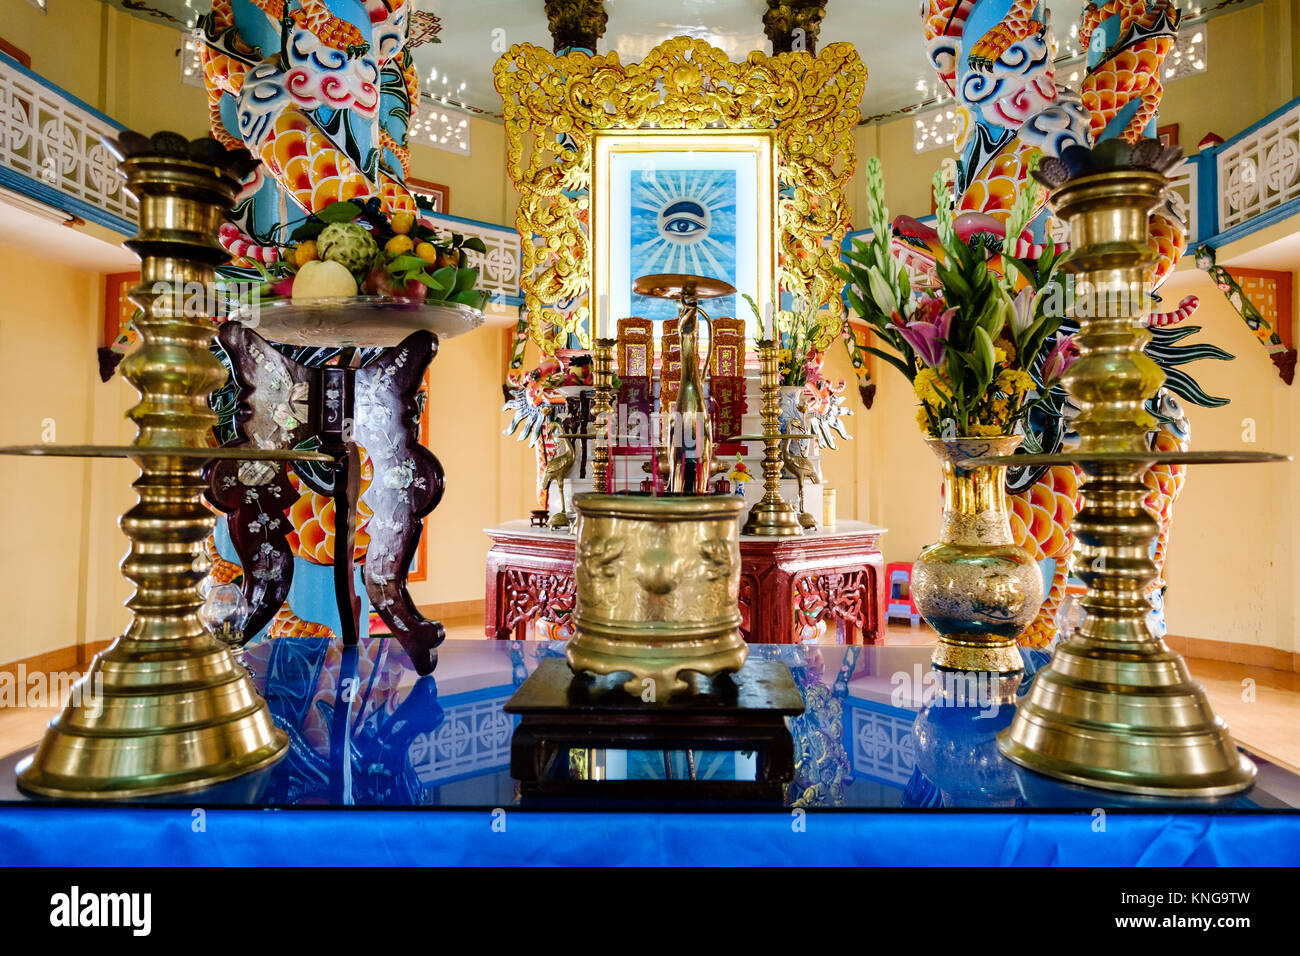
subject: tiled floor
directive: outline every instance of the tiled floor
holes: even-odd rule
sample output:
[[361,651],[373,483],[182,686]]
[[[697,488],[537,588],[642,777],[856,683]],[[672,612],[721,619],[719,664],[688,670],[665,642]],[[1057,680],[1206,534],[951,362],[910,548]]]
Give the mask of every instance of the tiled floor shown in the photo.
[[[1205,686],[1216,711],[1231,727],[1235,738],[1245,749],[1275,763],[1300,773],[1300,740],[1295,731],[1300,712],[1300,674],[1229,663],[1190,658],[1188,664],[1193,676]],[[0,756],[29,747],[39,739],[47,722],[58,712],[55,708],[7,708],[0,711]],[[921,645],[933,643],[934,635],[924,623],[916,627],[891,622],[887,629],[886,644]],[[476,618],[444,620],[448,638],[457,639],[480,639],[484,637],[482,622]]]

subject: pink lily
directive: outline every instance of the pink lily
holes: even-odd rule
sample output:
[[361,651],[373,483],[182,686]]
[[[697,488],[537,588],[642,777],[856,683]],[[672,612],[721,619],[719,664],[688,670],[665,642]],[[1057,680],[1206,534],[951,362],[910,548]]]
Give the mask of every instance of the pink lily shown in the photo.
[[926,366],[937,369],[943,362],[946,354],[945,342],[950,332],[952,320],[957,310],[953,307],[943,310],[943,300],[933,296],[921,298],[915,313],[916,318],[898,331]]
[[1043,370],[1043,376],[1044,384],[1050,384],[1058,381],[1078,359],[1080,355],[1078,348],[1074,341],[1074,337],[1070,335],[1063,335],[1058,338],[1044,359]]

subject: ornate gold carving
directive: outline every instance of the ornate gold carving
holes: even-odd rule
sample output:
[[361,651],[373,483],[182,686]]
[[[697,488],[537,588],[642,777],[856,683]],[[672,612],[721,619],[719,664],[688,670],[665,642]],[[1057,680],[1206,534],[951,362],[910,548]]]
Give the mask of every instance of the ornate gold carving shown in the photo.
[[650,127],[685,130],[771,130],[775,137],[779,196],[777,214],[780,286],[820,305],[838,296],[843,285],[833,272],[842,239],[850,224],[845,192],[855,167],[854,138],[867,71],[851,43],[832,43],[816,56],[800,51],[770,57],[755,50],[742,62],[731,62],[724,51],[696,38],[676,37],[657,46],[639,63],[624,66],[615,50],[597,57],[575,52],[560,56],[528,43],[513,46],[495,65],[495,85],[503,98],[510,178],[521,194],[515,223],[523,240],[522,281],[531,338],[548,354],[563,346],[570,332],[589,348],[591,250],[588,232],[593,133]]

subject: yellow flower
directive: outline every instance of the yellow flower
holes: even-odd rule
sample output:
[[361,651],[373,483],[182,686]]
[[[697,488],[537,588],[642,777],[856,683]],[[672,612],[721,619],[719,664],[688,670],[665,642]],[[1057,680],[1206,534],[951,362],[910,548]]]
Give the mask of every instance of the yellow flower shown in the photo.
[[918,407],[916,415],[916,421],[922,432],[928,434],[929,428],[929,423],[926,409],[923,407]]
[[[934,369],[924,368],[918,372],[913,382],[914,392],[917,398],[936,409],[942,406],[947,400],[947,383]],[[944,386],[944,393],[940,392],[938,386]]]
[[1011,368],[1005,368],[998,375],[994,383],[996,390],[1007,396],[1018,398],[1034,386],[1033,379],[1023,370]]

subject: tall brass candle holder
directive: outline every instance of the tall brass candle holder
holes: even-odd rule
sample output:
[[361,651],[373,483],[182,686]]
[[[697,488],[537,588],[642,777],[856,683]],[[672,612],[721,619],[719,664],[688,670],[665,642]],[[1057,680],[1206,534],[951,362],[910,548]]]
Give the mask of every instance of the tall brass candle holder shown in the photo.
[[215,418],[207,398],[226,373],[208,349],[214,329],[207,313],[186,312],[187,297],[212,289],[214,267],[228,257],[217,241],[218,230],[240,187],[240,158],[209,139],[192,142],[165,132],[150,139],[127,131],[115,143],[130,192],[139,200],[139,233],[125,244],[141,257],[141,281],[130,297],[145,313],[136,322],[142,344],[122,364],[122,372],[141,395],[128,415],[139,427],[133,445],[3,449],[4,453],[130,457],[139,466],[138,502],[120,520],[131,546],[121,568],[137,589],[127,603],[134,615],[128,630],[97,656],[60,716],[53,720],[34,755],[19,765],[19,786],[38,795],[83,799],[135,798],[205,787],[269,765],[286,752],[288,742],[229,649],[201,622],[199,584],[206,572],[203,543],[214,528],[214,514],[204,505],[204,463],[218,457],[328,460],[314,453],[237,451],[207,447]]
[[789,437],[781,434],[779,424],[779,399],[780,379],[778,346],[775,339],[761,339],[756,343],[760,367],[762,438],[765,448],[762,466],[764,478],[764,496],[750,508],[742,533],[747,535],[770,536],[796,536],[804,534],[797,512],[780,494],[780,480],[783,464],[780,453],[780,442]]
[[1163,371],[1142,349],[1151,334],[1138,323],[1147,308],[1144,268],[1154,257],[1147,245],[1147,216],[1166,197],[1166,172],[1180,159],[1180,152],[1146,140],[1133,147],[1114,139],[1091,150],[1044,162],[1036,175],[1053,190],[1052,205],[1070,225],[1074,253],[1065,268],[1075,274],[1079,357],[1063,384],[1081,410],[1073,425],[1080,437],[1078,450],[1060,456],[1028,455],[981,462],[1031,464],[1077,461],[1084,473],[1084,505],[1073,521],[1075,573],[1087,584],[1083,625],[1056,650],[1049,666],[1040,671],[1009,728],[999,736],[999,748],[1013,762],[1048,776],[1103,789],[1146,795],[1211,797],[1240,791],[1252,784],[1256,768],[1236,747],[1224,722],[1215,714],[1202,687],[1191,679],[1184,661],[1150,630],[1145,590],[1156,574],[1151,551],[1159,530],[1156,520],[1142,505],[1148,491],[1142,478],[1156,461],[1229,462],[1279,460],[1280,456],[1242,453],[1157,453],[1146,439],[1157,423],[1145,405],[1163,384]]
[[610,338],[594,338],[592,351],[594,394],[592,409],[596,436],[592,467],[593,485],[596,493],[606,493],[609,489],[610,444],[613,433],[613,424],[610,418],[613,407],[613,355],[618,340]]

